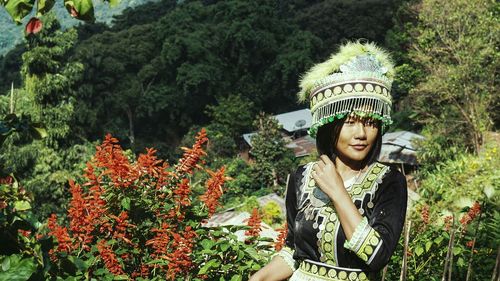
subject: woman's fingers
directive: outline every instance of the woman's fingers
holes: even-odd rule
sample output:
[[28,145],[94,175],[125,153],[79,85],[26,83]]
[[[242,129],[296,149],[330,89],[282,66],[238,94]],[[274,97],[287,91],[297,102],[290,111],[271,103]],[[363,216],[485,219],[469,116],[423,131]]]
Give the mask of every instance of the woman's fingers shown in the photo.
[[331,165],[333,166],[334,164],[333,163],[328,156],[323,154],[323,155],[320,156],[320,159],[323,160],[319,162],[321,162],[326,166]]
[[315,166],[319,167],[320,169],[324,169],[325,165],[323,161],[320,159],[320,161],[317,161]]

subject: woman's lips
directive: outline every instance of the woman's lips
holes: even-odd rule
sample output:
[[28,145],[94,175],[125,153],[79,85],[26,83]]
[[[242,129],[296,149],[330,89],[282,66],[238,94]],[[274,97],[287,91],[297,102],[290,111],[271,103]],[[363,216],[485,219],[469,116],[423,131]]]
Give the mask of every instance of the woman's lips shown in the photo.
[[360,151],[364,150],[367,146],[368,145],[351,145],[355,150],[359,150]]

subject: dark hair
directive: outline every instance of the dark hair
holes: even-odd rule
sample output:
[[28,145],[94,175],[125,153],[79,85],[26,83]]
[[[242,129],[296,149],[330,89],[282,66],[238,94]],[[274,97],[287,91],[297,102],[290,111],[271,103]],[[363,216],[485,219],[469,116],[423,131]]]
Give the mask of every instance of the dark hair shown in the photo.
[[[332,122],[319,127],[316,138],[316,147],[319,155],[325,154],[334,162],[337,154],[336,149],[336,144],[337,144],[339,135],[346,118],[337,119]],[[377,122],[377,126],[379,129],[377,135],[376,140],[371,150],[367,156],[363,161],[362,165],[369,165],[377,161],[381,150],[382,144],[382,138],[381,121]]]

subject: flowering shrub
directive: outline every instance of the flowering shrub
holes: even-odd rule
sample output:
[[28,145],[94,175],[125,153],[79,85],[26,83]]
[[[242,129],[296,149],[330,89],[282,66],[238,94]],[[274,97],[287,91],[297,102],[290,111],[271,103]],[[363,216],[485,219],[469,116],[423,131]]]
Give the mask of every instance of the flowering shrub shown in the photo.
[[84,278],[134,280],[201,280],[210,278],[238,280],[245,279],[253,271],[257,270],[266,262],[270,246],[261,243],[264,239],[253,240],[251,246],[238,241],[232,233],[239,227],[217,228],[202,227],[203,222],[216,212],[226,179],[223,167],[214,172],[207,169],[204,194],[195,194],[191,180],[193,174],[204,170],[202,157],[206,154],[202,147],[208,140],[205,131],[201,130],[196,137],[196,143],[190,148],[183,148],[184,154],[177,164],[172,167],[156,157],[154,149],[147,149],[146,153],[139,155],[136,161],[130,161],[118,144],[118,140],[108,135],[97,149],[94,158],[87,164],[81,184],[70,181],[71,198],[66,216],[63,221],[52,214],[48,222],[48,234],[55,238],[56,244],[50,252],[51,259],[57,266],[51,271],[52,275]]
[[[429,173],[425,171],[421,175],[423,179],[417,191],[422,197],[409,213],[408,218],[411,222],[407,255],[408,261],[407,280],[443,280],[443,275],[446,281],[451,274],[451,280],[490,280],[494,269],[498,246],[498,229],[500,223],[498,209],[498,196],[500,161],[497,151],[498,144],[491,147],[486,147],[480,155],[458,154],[455,159],[447,161],[438,165],[435,172]],[[404,252],[401,244],[393,256],[386,280],[399,280],[402,260]]]

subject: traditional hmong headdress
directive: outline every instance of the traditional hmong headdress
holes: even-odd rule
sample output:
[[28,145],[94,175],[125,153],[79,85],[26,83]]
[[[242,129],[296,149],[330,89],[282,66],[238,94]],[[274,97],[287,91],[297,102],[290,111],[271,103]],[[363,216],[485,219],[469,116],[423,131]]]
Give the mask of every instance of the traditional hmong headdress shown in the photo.
[[368,116],[380,120],[382,124],[382,133],[392,122],[390,115],[392,100],[390,93],[392,81],[394,77],[394,67],[388,54],[373,43],[350,42],[340,47],[339,52],[332,55],[330,59],[311,68],[304,76],[300,84],[299,100],[303,102],[309,99],[312,116],[312,124],[309,130],[310,136],[315,137],[319,127],[323,125],[345,117],[352,112],[363,117]]

